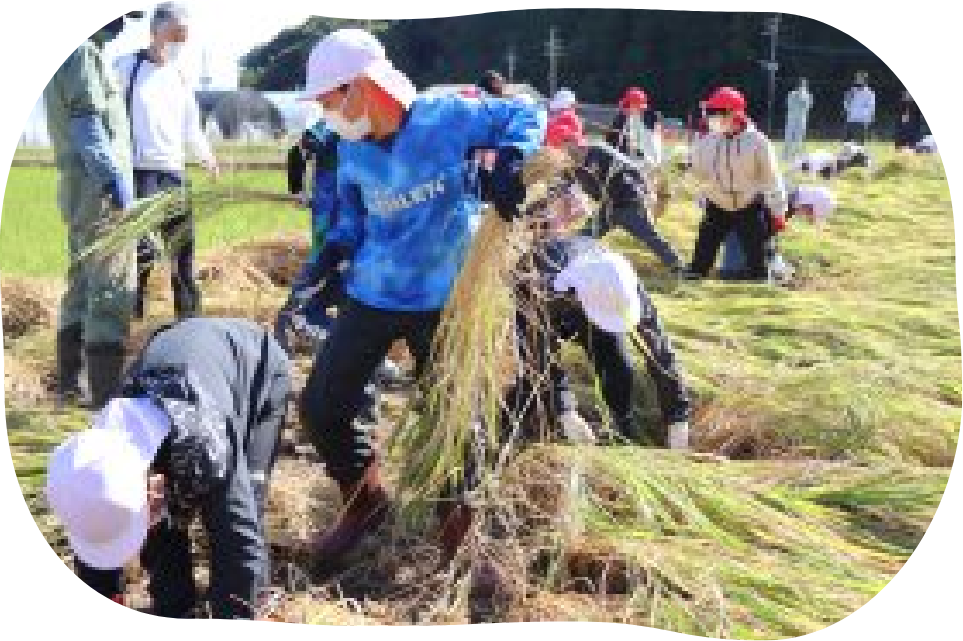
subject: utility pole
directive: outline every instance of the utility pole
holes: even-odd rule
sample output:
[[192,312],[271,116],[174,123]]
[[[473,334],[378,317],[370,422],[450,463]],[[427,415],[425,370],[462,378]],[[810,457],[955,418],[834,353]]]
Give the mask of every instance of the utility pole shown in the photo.
[[517,58],[515,51],[514,46],[509,46],[508,50],[506,54],[506,59],[508,67],[508,84],[514,84],[514,75]]
[[763,62],[763,66],[767,69],[769,76],[769,88],[767,118],[767,135],[773,136],[773,113],[775,102],[775,94],[776,72],[778,68],[778,64],[776,60],[779,30],[781,14],[775,13],[767,20],[766,29],[762,34],[770,37],[770,55],[769,60]]
[[549,96],[554,95],[557,87],[557,60],[559,56],[563,55],[561,43],[557,38],[555,26],[551,26],[549,39],[546,44],[546,54],[549,59],[549,75],[548,79],[549,85]]

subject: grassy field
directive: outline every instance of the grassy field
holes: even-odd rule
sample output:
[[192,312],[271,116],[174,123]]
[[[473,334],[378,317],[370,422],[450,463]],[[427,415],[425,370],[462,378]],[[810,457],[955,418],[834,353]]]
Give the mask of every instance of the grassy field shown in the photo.
[[[917,546],[940,500],[957,447],[961,412],[961,361],[950,193],[936,157],[896,157],[880,146],[876,173],[856,169],[831,183],[840,205],[823,229],[795,219],[781,240],[782,253],[795,267],[797,278],[786,288],[716,282],[679,283],[667,277],[648,252],[617,232],[608,239],[634,261],[654,298],[696,395],[695,449],[724,457],[703,459],[643,448],[537,448],[522,458],[507,490],[521,493],[526,522],[542,524],[497,545],[510,551],[525,592],[505,619],[619,621],[726,639],[791,637],[820,629],[859,609],[889,581]],[[339,596],[312,599],[302,587],[292,590],[281,619],[322,623],[465,622],[464,601],[437,598],[458,590],[421,570],[413,560],[424,545],[388,538],[360,564],[369,575],[364,599],[347,589]],[[85,413],[52,414],[48,389],[53,356],[52,315],[40,315],[28,332],[5,343],[8,436],[21,485],[42,530],[55,547],[63,544],[39,494],[47,452],[64,434],[85,424]],[[12,170],[4,199],[0,254],[5,316],[14,285],[52,304],[63,268],[63,238],[50,170],[20,168]],[[307,214],[289,207],[253,205],[224,210],[201,224],[201,264],[229,265],[264,249],[237,242],[268,237],[278,228],[303,235]],[[279,541],[305,536],[305,528],[329,523],[336,508],[331,485],[308,459],[284,458],[272,489],[271,529]],[[210,313],[244,315],[267,321],[284,296],[283,288],[238,277],[204,282]],[[660,226],[686,257],[691,252],[699,215],[684,179],[675,177],[676,194]],[[594,383],[579,352],[566,351],[583,408],[599,405]],[[249,188],[280,191],[285,187],[281,172],[249,172],[226,178]],[[138,337],[170,311],[169,293],[159,287],[150,322],[134,328]],[[566,495],[564,469],[580,468],[587,485],[576,497]],[[578,524],[562,536],[544,520]],[[410,597],[413,575],[428,593]],[[651,416],[650,397],[644,394],[639,416]],[[383,565],[397,569],[395,576],[374,572]],[[388,398],[387,416],[404,398]],[[301,376],[309,361],[296,362]]]
[[[62,217],[57,207],[56,192],[57,177],[54,168],[14,168],[9,175],[3,202],[3,216],[0,222],[0,273],[43,277],[63,275],[66,269],[66,236]],[[199,222],[197,233],[198,250],[202,253],[242,240],[261,237],[272,233],[304,230],[308,229],[308,216],[306,210],[280,204],[253,203],[235,206],[211,219],[210,212],[196,211]],[[226,172],[221,179],[221,185],[284,194],[288,188],[283,172],[263,171]],[[201,186],[210,180],[202,171],[191,173],[191,179]]]

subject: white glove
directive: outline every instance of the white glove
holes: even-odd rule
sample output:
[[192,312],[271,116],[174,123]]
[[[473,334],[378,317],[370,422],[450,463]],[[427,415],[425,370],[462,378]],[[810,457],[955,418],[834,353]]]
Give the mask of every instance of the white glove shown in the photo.
[[560,415],[560,421],[563,433],[565,437],[569,442],[579,444],[591,444],[595,442],[596,438],[590,426],[576,410],[569,410]]
[[674,422],[668,426],[668,444],[670,449],[679,450],[684,450],[689,448],[689,425],[687,421]]

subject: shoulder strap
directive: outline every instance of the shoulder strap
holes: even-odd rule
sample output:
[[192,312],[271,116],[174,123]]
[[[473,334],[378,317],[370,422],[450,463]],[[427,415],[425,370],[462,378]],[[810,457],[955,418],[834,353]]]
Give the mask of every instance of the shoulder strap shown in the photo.
[[127,85],[125,93],[125,101],[129,117],[132,112],[132,108],[133,92],[137,75],[142,63],[150,59],[148,50],[139,50],[135,55],[135,59]]
[[139,50],[135,55],[135,59],[128,82],[125,93],[125,102],[127,111],[128,121],[130,124],[129,128],[131,139],[131,149],[135,152],[135,140],[132,116],[133,96],[133,92],[137,75],[143,62],[150,60],[148,50]]

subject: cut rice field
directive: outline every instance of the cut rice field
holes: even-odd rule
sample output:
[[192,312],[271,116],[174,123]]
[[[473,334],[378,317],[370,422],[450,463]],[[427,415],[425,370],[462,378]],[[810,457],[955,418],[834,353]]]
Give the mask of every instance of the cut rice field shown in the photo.
[[[784,638],[817,631],[857,610],[893,578],[919,543],[940,501],[957,448],[961,415],[961,361],[951,203],[938,157],[898,156],[879,146],[876,173],[856,169],[829,183],[840,205],[822,229],[794,219],[779,244],[797,274],[788,288],[708,281],[678,282],[668,276],[648,251],[617,231],[607,240],[633,261],[654,299],[695,394],[694,455],[636,447],[533,446],[512,463],[497,489],[514,527],[489,541],[483,533],[472,540],[472,552],[496,557],[521,587],[502,620],[616,621],[718,638]],[[295,427],[289,432],[272,488],[268,524],[284,597],[273,617],[286,621],[352,625],[468,622],[465,586],[458,575],[437,574],[428,562],[434,548],[421,531],[386,529],[336,586],[311,580],[301,551],[312,531],[330,524],[337,512],[336,492]],[[46,511],[41,491],[47,453],[68,433],[86,426],[86,412],[53,413],[51,393],[56,302],[62,276],[64,238],[51,170],[15,167],[8,180],[0,229],[0,291],[3,307],[7,436],[24,497],[48,541],[68,559],[60,529]],[[285,286],[306,249],[307,213],[291,206],[252,204],[225,208],[201,222],[199,260],[207,314],[251,317],[268,325],[286,295]],[[674,196],[658,226],[686,257],[691,253],[700,214],[683,177],[673,176]],[[607,420],[594,379],[579,349],[565,348],[582,411],[595,422]],[[147,321],[134,327],[131,354],[153,325],[169,318],[172,307],[164,270],[155,270]],[[285,185],[282,172],[263,171],[224,176],[242,189],[281,192]],[[406,394],[393,392],[384,400],[384,431],[401,414]],[[653,420],[652,391],[640,380],[639,421]],[[302,380],[311,361],[305,355],[296,359],[296,380]],[[396,477],[402,466],[391,461],[388,476]]]

